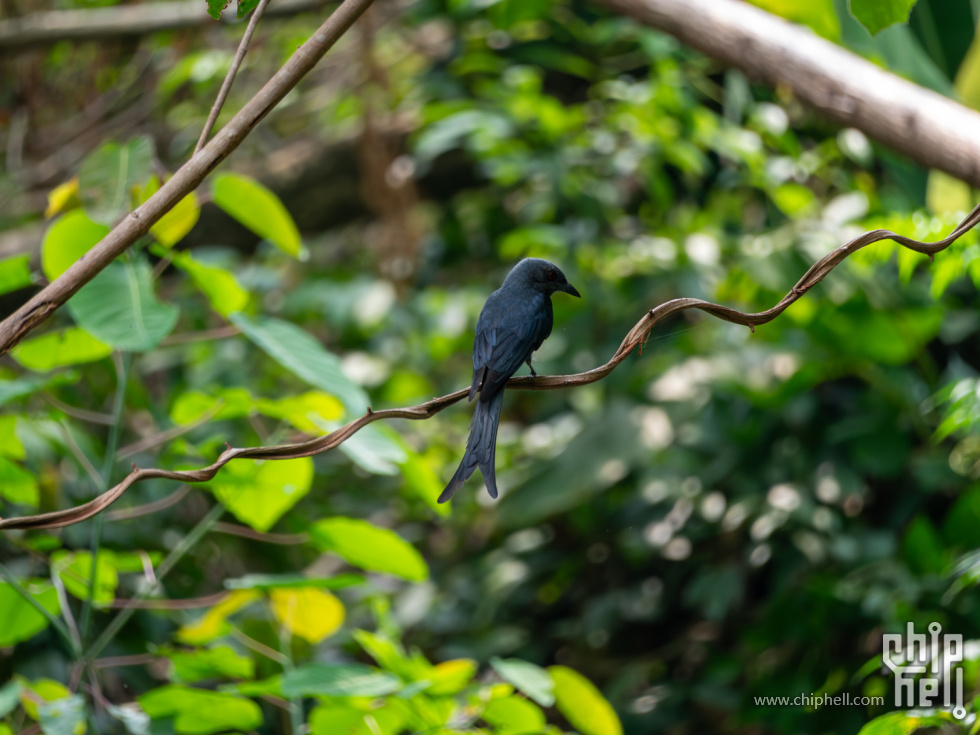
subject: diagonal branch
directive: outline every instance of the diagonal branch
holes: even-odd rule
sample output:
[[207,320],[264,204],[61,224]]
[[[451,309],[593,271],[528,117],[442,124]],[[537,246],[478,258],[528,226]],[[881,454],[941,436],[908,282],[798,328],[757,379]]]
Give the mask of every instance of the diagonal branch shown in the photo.
[[202,150],[194,155],[148,200],[129,214],[99,243],[56,279],[0,324],[0,357],[7,352],[118,256],[126,250],[181,199],[195,189],[244,139],[256,126],[315,65],[368,7],[373,0],[345,0],[325,22]]
[[[787,294],[773,308],[757,313],[747,313],[699,299],[689,298],[674,299],[649,310],[628,333],[615,353],[607,363],[592,370],[572,375],[510,378],[507,388],[529,390],[551,390],[593,383],[606,377],[635,349],[642,346],[653,327],[671,315],[695,308],[723,320],[752,328],[772,321],[819,282],[852,253],[882,240],[892,240],[905,247],[931,257],[946,248],[962,235],[980,223],[979,203],[948,236],[933,243],[920,242],[883,229],[866,232],[834,250],[813,265]],[[336,448],[366,425],[378,420],[399,418],[413,420],[428,419],[467,396],[470,390],[466,388],[412,407],[371,411],[329,434],[302,442],[267,447],[239,448],[228,447],[213,464],[197,470],[181,471],[136,468],[120,483],[86,504],[65,510],[17,518],[0,519],[0,529],[40,529],[64,527],[86,520],[105,510],[132,485],[143,480],[159,478],[188,483],[210,482],[224,465],[235,459],[285,460],[316,455]]]

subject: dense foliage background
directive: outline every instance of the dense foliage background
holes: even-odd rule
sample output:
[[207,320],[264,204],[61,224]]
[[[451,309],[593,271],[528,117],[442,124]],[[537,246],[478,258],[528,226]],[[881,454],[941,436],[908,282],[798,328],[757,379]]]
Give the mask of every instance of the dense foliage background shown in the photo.
[[[892,681],[881,672],[881,634],[933,622],[980,640],[978,374],[980,246],[972,233],[930,261],[885,242],[854,255],[780,318],[754,332],[693,313],[658,330],[642,351],[601,382],[568,391],[508,393],[498,440],[499,503],[473,478],[448,508],[434,502],[462,454],[471,409],[460,403],[428,421],[375,423],[336,450],[305,460],[230,463],[206,486],[143,481],[99,518],[53,532],[7,532],[1,542],[0,733],[214,733],[538,733],[746,733],[857,732],[912,732],[917,726],[972,727],[940,712],[892,713]],[[555,298],[556,329],[535,359],[539,374],[570,373],[603,364],[644,311],[676,296],[700,297],[749,311],[771,307],[821,255],[863,230],[884,227],[921,239],[938,239],[974,204],[974,193],[810,115],[787,93],[758,86],[666,37],[579,1],[379,3],[218,172],[0,366],[0,493],[5,517],[78,506],[138,467],[201,468],[230,446],[267,445],[325,432],[371,408],[408,406],[468,385],[474,323],[484,300],[520,256],[556,261],[585,298]],[[103,42],[60,42],[0,58],[5,169],[0,179],[0,299],[6,314],[80,256],[190,155],[243,28],[215,25]],[[760,2],[922,84],[971,102],[978,54],[970,50],[979,9],[966,0],[919,0],[909,21],[871,37],[839,1]],[[220,121],[228,119],[320,21],[324,11],[263,20]],[[761,707],[755,696],[816,694],[885,695],[884,707]],[[977,693],[978,649],[968,644],[968,701]],[[16,14],[55,7],[22,1]]]

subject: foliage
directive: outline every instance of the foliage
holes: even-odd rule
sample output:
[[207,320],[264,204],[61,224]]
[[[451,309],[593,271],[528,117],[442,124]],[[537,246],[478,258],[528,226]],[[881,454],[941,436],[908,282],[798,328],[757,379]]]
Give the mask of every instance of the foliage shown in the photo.
[[[840,708],[765,707],[755,696],[818,693],[890,697],[892,682],[880,672],[881,633],[935,620],[972,641],[980,637],[977,542],[980,513],[978,239],[971,232],[932,263],[886,242],[859,252],[779,319],[754,333],[695,315],[668,327],[606,380],[574,391],[508,394],[497,457],[502,500],[492,505],[474,479],[448,509],[433,503],[464,446],[468,413],[462,403],[428,422],[373,424],[329,454],[276,462],[232,461],[207,484],[188,490],[162,478],[136,484],[100,519],[52,532],[10,533],[3,540],[1,732],[161,732],[462,733],[845,732],[910,732],[926,725],[966,731],[942,712],[894,712],[890,704]],[[927,176],[851,130],[832,130],[781,92],[758,87],[661,35],[579,2],[432,2],[417,3],[326,59],[326,69],[271,114],[260,136],[197,194],[188,197],[15,351],[0,375],[0,491],[6,517],[75,506],[121,480],[131,464],[175,470],[208,466],[226,446],[271,444],[329,431],[372,407],[409,405],[467,384],[473,327],[483,301],[518,257],[555,259],[584,296],[582,304],[556,301],[556,329],[535,359],[539,374],[586,370],[603,361],[645,309],[677,296],[697,296],[756,311],[775,304],[814,260],[860,230],[885,227],[919,239],[940,237],[959,219],[955,206],[924,210]],[[38,266],[24,254],[0,262],[0,291],[17,303],[32,284],[57,277],[99,241],[122,214],[159,191],[162,169],[189,155],[237,40],[218,27],[175,51],[167,34],[147,38],[150,121],[113,141],[106,134],[22,220],[46,219]],[[921,1],[904,24],[870,38],[839,3],[761,3],[930,86],[950,88],[967,45],[953,64],[930,43],[926,19],[951,36],[958,22],[939,0]],[[327,227],[310,225],[308,179],[291,189],[269,174],[296,164],[286,144],[300,138],[348,150],[360,140],[361,206]],[[37,102],[45,120],[62,120],[79,69],[94,70],[92,85],[124,86],[138,57],[129,47],[79,45],[32,52],[50,70]],[[229,109],[320,21],[303,16],[262,27]],[[851,1],[849,10],[871,30],[905,18],[911,3]],[[378,164],[370,137],[408,126],[396,152]],[[966,684],[977,691],[977,653],[970,647]]]

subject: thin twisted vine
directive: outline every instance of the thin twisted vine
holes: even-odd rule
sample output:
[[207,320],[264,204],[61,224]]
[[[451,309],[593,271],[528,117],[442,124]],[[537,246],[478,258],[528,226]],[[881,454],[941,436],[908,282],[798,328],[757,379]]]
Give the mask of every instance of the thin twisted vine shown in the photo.
[[[819,282],[849,255],[871,244],[888,239],[914,251],[931,256],[943,250],[980,222],[980,203],[947,237],[932,243],[921,242],[884,229],[869,231],[839,247],[814,264],[782,299],[770,309],[756,313],[747,313],[699,299],[689,298],[674,299],[649,310],[628,333],[611,359],[603,365],[585,372],[570,375],[511,378],[507,384],[508,388],[526,390],[551,390],[593,383],[606,377],[635,349],[642,346],[653,327],[671,315],[691,309],[697,309],[728,322],[753,328],[772,321]],[[224,465],[235,459],[285,460],[311,456],[335,449],[363,427],[375,421],[399,418],[413,420],[426,420],[467,396],[470,390],[466,388],[411,407],[371,411],[329,434],[302,442],[265,447],[241,448],[228,447],[212,465],[196,470],[178,471],[136,468],[121,482],[86,504],[60,511],[0,520],[0,529],[49,529],[63,527],[87,520],[109,507],[131,486],[143,480],[161,478],[187,483],[210,482]]]

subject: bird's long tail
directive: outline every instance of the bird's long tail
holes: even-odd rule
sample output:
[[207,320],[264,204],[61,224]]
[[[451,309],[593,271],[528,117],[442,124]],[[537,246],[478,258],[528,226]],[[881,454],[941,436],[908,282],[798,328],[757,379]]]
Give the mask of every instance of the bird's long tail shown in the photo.
[[495,479],[495,456],[496,438],[504,391],[500,390],[487,401],[477,400],[465,453],[456,472],[438,499],[439,504],[448,501],[479,466],[490,496],[495,499],[498,494]]

